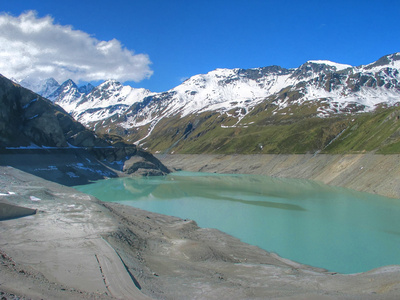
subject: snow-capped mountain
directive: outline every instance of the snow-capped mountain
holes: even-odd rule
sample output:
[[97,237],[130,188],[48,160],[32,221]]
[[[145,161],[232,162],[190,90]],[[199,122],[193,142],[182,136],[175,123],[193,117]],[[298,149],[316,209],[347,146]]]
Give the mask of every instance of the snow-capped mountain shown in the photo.
[[67,112],[71,113],[73,108],[75,107],[75,104],[84,94],[80,92],[78,86],[71,80],[67,80],[58,87],[52,94],[48,96],[48,99],[58,104],[64,108]]
[[400,52],[383,57],[374,63],[356,67],[323,60],[311,60],[294,69],[287,69],[277,66],[249,69],[217,69],[206,74],[195,75],[171,90],[161,93],[153,93],[144,89],[135,89],[112,80],[103,83],[89,92],[80,90],[72,81],[65,82],[49,97],[71,114],[79,121],[96,130],[126,135],[139,142],[150,136],[158,125],[172,118],[176,120],[208,112],[216,113],[231,119],[229,124],[221,124],[221,128],[234,127],[245,118],[258,112],[269,110],[273,116],[286,115],[295,115],[301,106],[314,106],[309,116],[326,117],[342,114],[373,111],[377,105],[384,104],[390,106],[400,102]]
[[278,113],[289,106],[313,102],[318,102],[320,106],[317,112],[318,117],[325,117],[338,113],[371,111],[380,103],[392,105],[400,101],[400,53],[386,56],[374,63],[364,66],[357,67],[326,61],[309,61],[295,69],[286,69],[276,66],[252,69],[218,69],[208,73],[194,76],[167,92],[153,95],[144,99],[136,105],[132,106],[118,122],[120,126],[126,129],[148,125],[152,128],[164,118],[168,118],[178,115],[182,117],[193,114],[200,114],[206,111],[213,111],[234,116],[239,121],[251,112],[253,108],[261,103],[267,102],[275,106],[274,113]]
[[29,89],[42,96],[48,98],[53,92],[59,88],[60,84],[53,78],[49,78],[43,81],[30,78],[26,78],[21,81],[18,83],[22,86]]
[[[105,119],[111,116],[123,114],[130,106],[151,94],[151,92],[142,88],[137,89],[129,86],[124,86],[120,83],[114,80],[108,80],[92,90],[89,94],[82,96],[76,104],[75,108],[71,110],[74,117],[81,122],[85,124]],[[62,106],[62,97],[55,101]]]
[[294,82],[279,93],[272,96],[274,103],[278,105],[278,110],[294,104],[300,105],[306,102],[317,102],[321,103],[318,116],[325,117],[338,113],[357,112],[366,112],[374,110],[378,104],[393,105],[400,101],[400,78],[399,74],[400,66],[400,53],[391,55],[385,57],[388,63],[382,64],[376,62],[366,66],[352,67],[344,65],[340,66],[334,63],[315,61],[310,61],[304,64],[294,71],[290,77]]
[[[25,87],[32,90],[62,107],[76,119],[85,124],[105,119],[115,114],[122,114],[134,103],[153,93],[143,88],[135,89],[129,86],[124,86],[120,83],[114,80],[109,80],[95,87],[89,83],[79,87],[70,79],[60,85],[53,79],[51,78],[34,86],[27,81],[21,81],[20,84]],[[49,84],[55,82],[54,86]]]

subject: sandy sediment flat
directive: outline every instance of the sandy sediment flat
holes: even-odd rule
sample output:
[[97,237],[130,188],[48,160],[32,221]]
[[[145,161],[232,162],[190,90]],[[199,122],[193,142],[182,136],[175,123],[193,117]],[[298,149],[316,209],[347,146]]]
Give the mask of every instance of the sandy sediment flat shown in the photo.
[[313,155],[309,154],[289,155],[211,155],[204,154],[196,155],[190,155],[178,154],[157,156],[166,165],[172,168],[198,172],[235,173],[264,175],[289,178],[298,178],[314,180],[322,182],[326,184],[343,187],[365,192],[383,195],[394,198],[400,198],[400,155],[380,155],[368,153],[366,154],[328,155],[323,154]]
[[0,198],[12,204],[36,210],[37,214],[0,222],[0,291],[4,296],[14,295],[28,299],[396,299],[400,297],[400,266],[388,266],[360,274],[350,275],[337,274],[290,261],[256,247],[244,243],[215,229],[199,228],[195,222],[149,212],[113,203],[103,203],[94,198],[67,187],[43,179],[11,167],[0,167]]
[[[1,201],[14,204],[10,209],[15,211],[15,207],[23,207],[27,210],[36,210],[36,214],[30,216],[0,221],[0,248],[2,260],[0,267],[0,289],[12,294],[41,299],[102,298],[116,297],[120,299],[148,299],[134,285],[127,270],[118,254],[102,236],[118,229],[118,223],[108,209],[99,204],[98,200],[94,198],[58,184],[50,182],[10,167],[0,167],[0,173]],[[26,286],[18,283],[19,279],[23,282],[35,282]]]

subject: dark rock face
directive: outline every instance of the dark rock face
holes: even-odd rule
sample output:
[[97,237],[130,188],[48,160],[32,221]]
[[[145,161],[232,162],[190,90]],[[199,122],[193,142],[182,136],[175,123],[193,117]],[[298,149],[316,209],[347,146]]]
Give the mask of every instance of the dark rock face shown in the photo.
[[30,146],[32,143],[38,146],[53,147],[66,147],[70,144],[78,147],[109,146],[104,141],[96,137],[93,132],[86,130],[84,126],[77,122],[61,108],[55,105],[50,101],[26,89],[19,86],[2,76],[0,78],[0,105],[1,109],[0,118],[0,147],[9,147]]
[[[60,107],[48,100],[16,84],[4,77],[0,75],[0,149],[24,147],[65,148],[72,148],[76,147],[85,149],[96,156],[100,160],[104,160],[110,163],[117,161],[125,161],[131,157],[137,155],[145,160],[149,170],[155,173],[164,174],[169,173],[169,170],[151,154],[132,145],[124,143],[121,138],[109,136],[102,137],[87,129],[83,125],[76,121]],[[139,169],[128,172],[134,174]],[[150,164],[153,169],[149,168]]]
[[170,172],[163,164],[160,164],[160,161],[151,154],[142,150],[138,150],[136,156],[132,157],[128,160],[126,162],[124,166],[124,171],[128,174],[137,174],[143,176],[149,176],[160,175]]

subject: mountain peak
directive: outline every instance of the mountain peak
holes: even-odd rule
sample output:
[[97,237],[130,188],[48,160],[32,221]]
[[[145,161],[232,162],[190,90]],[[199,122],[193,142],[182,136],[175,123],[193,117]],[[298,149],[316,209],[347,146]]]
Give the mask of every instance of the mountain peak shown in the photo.
[[27,77],[19,82],[20,85],[30,90],[47,98],[49,96],[60,86],[58,82],[53,78],[49,78],[44,80],[41,80],[37,78]]
[[88,84],[80,86],[78,89],[79,92],[84,94],[88,94],[95,88],[92,84],[88,83]]
[[375,70],[386,67],[400,68],[400,52],[397,52],[397,53],[386,55],[382,57],[375,62],[372,63],[365,66],[363,67],[367,70],[371,70],[371,72],[374,68]]
[[[52,101],[56,101],[60,97],[64,98],[68,98],[71,96],[69,95],[74,95],[74,98],[79,98],[79,93],[77,85],[70,79],[68,79],[59,86],[54,92],[46,97]],[[68,110],[64,107],[64,109]]]
[[77,86],[75,82],[70,79],[67,80],[61,84],[61,87],[72,87],[77,88]]
[[59,83],[52,77],[51,77],[47,79],[46,78],[45,83],[55,85],[59,85]]
[[99,87],[117,86],[121,86],[122,84],[118,81],[114,79],[109,79],[105,81],[98,86]]
[[306,62],[308,63],[319,64],[330,66],[335,68],[337,72],[348,68],[352,68],[352,66],[347,64],[342,64],[334,62],[327,60],[310,60]]

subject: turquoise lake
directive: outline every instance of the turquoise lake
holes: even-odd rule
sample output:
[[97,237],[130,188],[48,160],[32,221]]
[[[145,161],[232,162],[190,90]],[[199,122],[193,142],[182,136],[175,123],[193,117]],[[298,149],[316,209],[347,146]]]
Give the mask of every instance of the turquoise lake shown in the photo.
[[158,213],[195,220],[200,227],[216,228],[238,238],[243,241],[297,262],[327,269],[331,271],[343,273],[356,273],[391,264],[400,264],[400,200],[324,185],[314,181],[247,175],[228,175],[201,173],[177,172],[164,177],[110,179],[75,188],[83,192],[93,195],[103,201],[115,202]]

